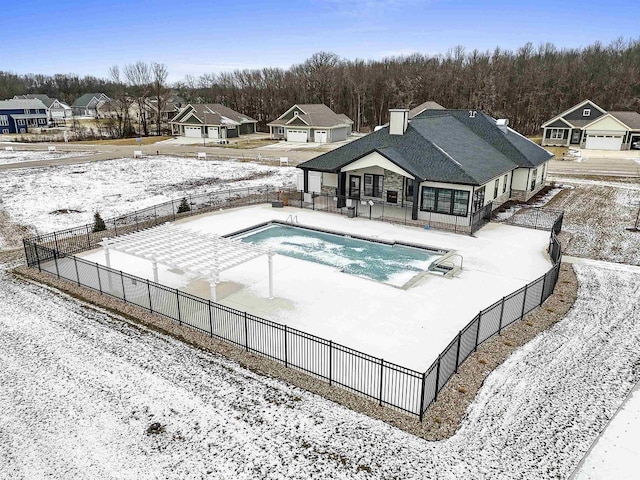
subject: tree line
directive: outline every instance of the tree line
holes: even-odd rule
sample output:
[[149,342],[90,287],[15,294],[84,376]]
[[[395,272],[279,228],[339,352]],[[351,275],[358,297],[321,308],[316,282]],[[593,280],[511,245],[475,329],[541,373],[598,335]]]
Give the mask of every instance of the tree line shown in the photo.
[[[497,118],[508,118],[513,127],[525,134],[539,134],[541,124],[561,111],[587,98],[608,110],[640,110],[640,40],[619,39],[606,46],[598,42],[581,48],[556,48],[551,42],[535,47],[529,43],[516,50],[468,51],[460,45],[441,55],[416,54],[375,60],[343,59],[333,53],[318,52],[302,63],[286,68],[245,69],[186,78],[170,86],[188,102],[221,103],[256,119],[262,128],[295,103],[324,103],[338,113],[344,113],[354,120],[356,130],[364,131],[387,122],[389,108],[413,107],[427,100],[433,100],[448,108],[482,110]],[[140,82],[112,70],[110,79],[69,75],[22,75],[0,72],[0,98],[11,98],[14,94],[43,93],[69,101],[87,91],[103,91],[118,98],[135,101],[153,80],[153,74]]]

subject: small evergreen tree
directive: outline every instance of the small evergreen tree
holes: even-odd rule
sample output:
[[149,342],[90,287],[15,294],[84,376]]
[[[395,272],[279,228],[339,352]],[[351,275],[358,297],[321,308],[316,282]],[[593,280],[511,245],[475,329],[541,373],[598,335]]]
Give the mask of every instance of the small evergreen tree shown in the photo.
[[189,204],[187,201],[186,197],[183,197],[183,198],[178,208],[177,213],[182,213],[191,211],[191,209]]
[[94,215],[94,221],[93,232],[97,232],[106,230],[106,226],[104,221],[98,211]]

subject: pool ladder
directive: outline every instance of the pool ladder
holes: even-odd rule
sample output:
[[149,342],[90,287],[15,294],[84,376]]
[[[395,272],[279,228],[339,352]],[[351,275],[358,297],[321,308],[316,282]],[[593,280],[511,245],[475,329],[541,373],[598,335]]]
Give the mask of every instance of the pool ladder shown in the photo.
[[290,214],[287,218],[285,222],[287,224],[292,224],[290,225],[298,224],[300,223],[298,219],[297,215]]
[[[450,253],[432,263],[433,264],[429,267],[429,271],[440,273],[446,277],[453,277],[460,272],[463,268],[463,258],[461,254],[455,253]],[[459,258],[459,263],[455,262],[453,258]]]

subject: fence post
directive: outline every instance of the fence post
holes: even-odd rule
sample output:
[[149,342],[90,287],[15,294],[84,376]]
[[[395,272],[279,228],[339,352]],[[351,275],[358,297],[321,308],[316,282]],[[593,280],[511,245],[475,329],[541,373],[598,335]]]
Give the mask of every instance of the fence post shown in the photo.
[[505,297],[502,298],[501,307],[498,333],[500,336],[502,328],[503,324],[503,315],[504,309]]
[[150,292],[150,284],[149,279],[146,279],[147,287],[148,291],[149,307],[150,312],[153,313],[152,304],[152,300]]
[[139,231],[138,221],[137,214],[137,209],[134,213],[134,217],[136,226],[136,231]]
[[425,402],[424,398],[426,385],[426,372],[423,372],[422,376],[422,380],[420,396],[420,406],[419,417],[421,423],[423,420],[425,408],[424,404]]
[[39,272],[41,272],[41,266],[39,256],[38,247],[37,242],[36,244],[34,240],[32,243],[35,253]]
[[55,231],[54,233],[54,239],[56,251],[59,252],[59,248],[58,244],[57,235]]
[[543,281],[543,285],[541,295],[540,304],[541,306],[545,299],[545,291],[547,280],[547,276],[548,272],[544,274]]
[[522,307],[521,316],[520,320],[522,320],[524,316],[524,314],[526,302],[527,293],[529,284],[527,284],[526,286],[525,284],[524,297],[523,295]]
[[181,313],[179,295],[179,291],[177,288],[176,290],[177,307],[178,313],[178,320],[180,327],[182,323],[181,320]]
[[461,330],[458,334],[458,338],[456,356],[456,361],[454,373],[457,373],[459,365],[459,358],[461,342],[461,336],[462,332]]
[[113,223],[114,221],[114,236],[118,237],[117,230],[117,219],[114,218]]
[[287,345],[287,326],[285,323],[284,328],[284,357],[285,367],[288,367]]
[[244,313],[243,311],[244,321],[245,343],[245,351],[247,352],[249,351],[248,346],[248,323],[246,310]]
[[329,340],[329,385],[332,385],[332,356],[333,344],[332,340]]
[[58,256],[58,254],[57,250],[53,252],[54,254],[54,262],[55,264],[57,277],[60,278],[60,276],[58,264],[57,260]]
[[380,373],[379,394],[379,405],[382,406],[383,383],[383,377],[384,361],[381,357],[380,362]]
[[210,333],[211,337],[213,337],[213,320],[212,307],[211,300],[208,300],[209,310],[209,315]]
[[172,208],[172,212],[173,218],[175,221],[176,216],[174,204],[174,200],[172,198],[171,202]]
[[482,312],[480,312],[478,316],[478,322],[475,339],[475,344],[474,351],[477,351],[479,336],[480,325],[482,316]]
[[437,399],[439,391],[440,367],[441,365],[441,355],[438,356],[435,384],[435,387],[434,402],[438,400]]
[[101,284],[100,271],[99,265],[100,264],[96,263],[97,276],[99,289],[100,294],[102,294],[103,293]]
[[157,225],[157,205],[154,205],[154,225]]
[[87,234],[87,238],[88,244],[87,242],[87,247],[90,248],[91,246],[90,234],[89,225],[86,226]]
[[74,257],[73,255],[75,269],[77,281],[78,286],[80,286],[79,271],[78,273],[77,259],[74,254]]
[[125,292],[124,279],[123,273],[124,272],[120,271],[121,281],[123,293],[123,299],[126,303],[126,296]]

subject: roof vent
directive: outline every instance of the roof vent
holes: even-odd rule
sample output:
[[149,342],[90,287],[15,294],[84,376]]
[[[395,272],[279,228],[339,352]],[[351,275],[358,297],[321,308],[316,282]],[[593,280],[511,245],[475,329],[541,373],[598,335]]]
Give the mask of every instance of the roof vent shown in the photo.
[[408,123],[409,109],[389,109],[390,116],[389,129],[389,134],[394,135],[403,135],[407,129]]
[[509,121],[508,119],[499,119],[497,120],[496,121],[496,125],[505,133],[509,132],[508,131],[508,127]]

